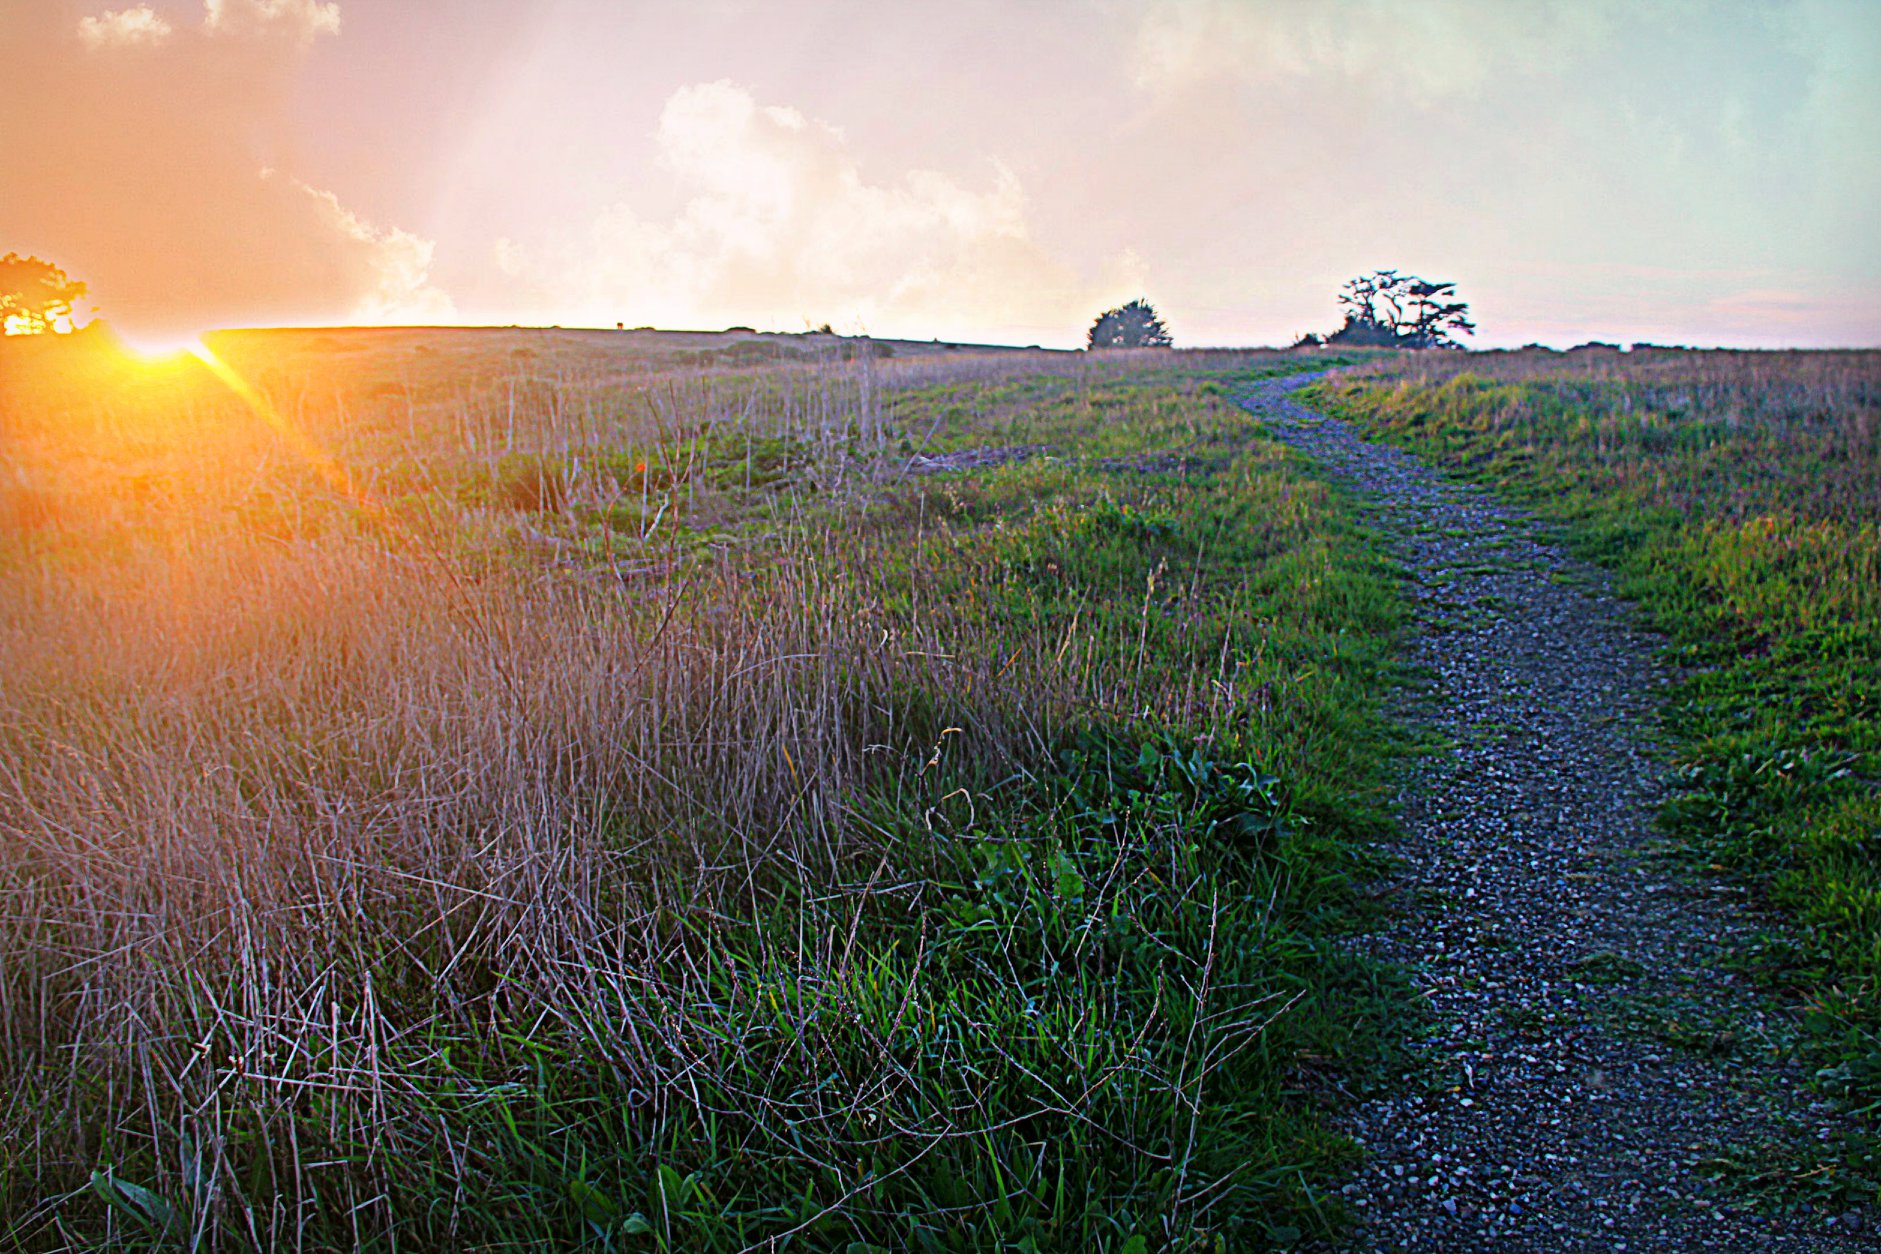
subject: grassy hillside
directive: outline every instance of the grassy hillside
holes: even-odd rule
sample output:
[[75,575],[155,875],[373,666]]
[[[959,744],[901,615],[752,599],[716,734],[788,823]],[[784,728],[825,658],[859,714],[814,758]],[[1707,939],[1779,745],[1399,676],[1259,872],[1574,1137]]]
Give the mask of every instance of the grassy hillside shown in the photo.
[[1255,1248],[1336,1223],[1314,1182],[1346,1149],[1315,1122],[1317,1096],[1381,1051],[1382,977],[1335,947],[1378,814],[1386,738],[1378,707],[1398,607],[1346,509],[1223,398],[1232,381],[1312,363],[1282,354],[809,353],[747,361],[642,336],[341,332],[218,338],[215,362],[131,363],[97,346],[11,345],[0,381],[0,954],[0,1230],[21,1246],[152,1247],[1117,1250]]
[[[1743,876],[1794,923],[1744,955],[1768,976],[1804,994],[1826,1086],[1871,1116],[1881,1106],[1881,641],[1881,353],[1581,352],[1421,356],[1367,368],[1315,387],[1320,407],[1461,470],[1558,523],[1584,552],[1612,567],[1671,641],[1684,670],[1669,717],[1677,761],[1664,826],[1694,857]],[[1876,1175],[1871,1149],[1849,1162],[1857,1174]],[[1806,1186],[1834,1192],[1833,1169]]]

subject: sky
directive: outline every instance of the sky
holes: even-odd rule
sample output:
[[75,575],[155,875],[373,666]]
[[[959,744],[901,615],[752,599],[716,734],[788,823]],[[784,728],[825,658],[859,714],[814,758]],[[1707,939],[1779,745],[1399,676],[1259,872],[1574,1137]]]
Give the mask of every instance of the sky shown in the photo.
[[1868,0],[1070,0],[0,0],[0,249],[48,258],[89,284],[96,312],[133,338],[163,339],[226,326],[436,323],[836,330],[908,338],[1077,346],[1098,311],[1145,295],[1182,345],[1278,344],[1338,326],[1341,282],[1381,267],[1457,282],[1487,348],[1600,340],[1762,347],[1881,345],[1881,2]]

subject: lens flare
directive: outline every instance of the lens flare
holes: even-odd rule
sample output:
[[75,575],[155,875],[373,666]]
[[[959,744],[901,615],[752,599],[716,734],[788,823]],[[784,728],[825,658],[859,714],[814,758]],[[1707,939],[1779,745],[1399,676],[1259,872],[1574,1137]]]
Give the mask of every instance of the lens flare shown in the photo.
[[356,489],[344,466],[329,454],[277,410],[268,397],[259,391],[198,338],[193,342],[174,350],[174,355],[186,353],[200,362],[259,418],[285,440],[322,478],[333,490],[363,506],[369,505]]

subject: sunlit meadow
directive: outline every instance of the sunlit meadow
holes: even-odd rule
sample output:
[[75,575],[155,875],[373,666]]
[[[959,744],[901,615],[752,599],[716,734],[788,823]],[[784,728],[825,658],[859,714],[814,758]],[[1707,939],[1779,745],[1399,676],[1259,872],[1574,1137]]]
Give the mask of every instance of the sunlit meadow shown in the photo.
[[1318,939],[1350,903],[1351,838],[1376,829],[1381,735],[1375,698],[1394,601],[1344,511],[1225,399],[1235,381],[1314,363],[1280,354],[980,354],[823,337],[330,332],[229,334],[174,356],[129,356],[101,341],[7,343],[0,617],[0,1123],[0,1210],[19,1244],[305,1248],[360,1245],[738,1249],[791,1240],[891,1248],[1181,1248],[1325,1227],[1337,1219],[1312,1182],[1341,1151],[1300,1102],[1311,1059],[1367,1052],[1374,977]]

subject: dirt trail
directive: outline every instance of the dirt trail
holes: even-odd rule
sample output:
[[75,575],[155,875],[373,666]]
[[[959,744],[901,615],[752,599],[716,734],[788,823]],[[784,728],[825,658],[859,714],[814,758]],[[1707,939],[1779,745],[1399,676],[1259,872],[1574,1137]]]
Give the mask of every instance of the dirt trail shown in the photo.
[[1724,967],[1729,940],[1756,922],[1728,887],[1695,882],[1652,850],[1657,772],[1645,745],[1664,680],[1646,636],[1590,570],[1541,541],[1531,523],[1474,489],[1446,482],[1410,454],[1361,440],[1348,425],[1306,411],[1286,396],[1306,381],[1296,377],[1257,386],[1242,402],[1278,438],[1305,453],[1362,500],[1411,579],[1411,661],[1423,676],[1405,711],[1412,722],[1452,746],[1418,762],[1398,801],[1404,832],[1393,922],[1361,942],[1368,951],[1405,966],[1432,1009],[1430,1035],[1416,1044],[1433,1084],[1362,1099],[1341,1118],[1370,1154],[1344,1192],[1360,1217],[1356,1249],[1455,1251],[1875,1250],[1877,1238],[1860,1214],[1761,1216],[1710,1180],[1734,1163],[1746,1178],[1773,1167],[1772,1146],[1837,1135],[1832,1112],[1812,1099],[1787,1048],[1787,1019]]

